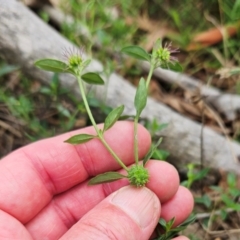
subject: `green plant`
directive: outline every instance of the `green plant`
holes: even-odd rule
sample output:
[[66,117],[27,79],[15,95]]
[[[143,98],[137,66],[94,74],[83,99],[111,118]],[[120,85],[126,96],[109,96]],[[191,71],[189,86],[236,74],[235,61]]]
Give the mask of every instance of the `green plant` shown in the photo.
[[[3,61],[0,65],[0,82],[2,87],[0,89],[0,103],[2,112],[5,114],[4,118],[7,123],[15,122],[13,128],[16,128],[21,134],[21,138],[25,140],[20,142],[25,145],[30,141],[34,141],[43,138],[55,135],[61,131],[67,131],[73,128],[76,123],[76,119],[79,118],[83,119],[86,114],[85,109],[82,102],[79,102],[69,91],[60,86],[57,74],[54,74],[50,82],[49,86],[40,86],[37,82],[24,77],[18,67],[6,64]],[[19,147],[19,144],[14,144],[12,148]],[[74,103],[75,108],[71,108]],[[7,119],[12,119],[11,122]]]
[[[228,173],[226,180],[226,187],[218,186],[214,186],[210,187],[213,191],[211,195],[205,194],[200,197],[195,198],[195,203],[204,205],[204,209],[206,209],[209,211],[207,213],[203,213],[202,217],[200,217],[201,213],[200,212],[199,219],[202,219],[201,222],[202,227],[206,230],[211,231],[211,228],[214,228],[216,232],[216,226],[219,226],[221,222],[232,222],[235,226],[238,221],[237,213],[239,212],[240,208],[239,198],[240,196],[240,191],[237,185],[237,176],[232,173]],[[212,194],[213,198],[210,197]]]
[[227,187],[223,189],[222,187],[212,186],[211,188],[216,191],[220,194],[220,200],[222,204],[220,205],[221,207],[221,214],[224,220],[226,218],[227,214],[227,209],[229,209],[229,208],[235,211],[240,211],[240,202],[239,204],[240,191],[237,186],[237,178],[235,174],[233,173],[229,173],[227,176]]
[[97,44],[99,49],[97,58],[103,61],[107,58],[109,62],[109,57],[106,56],[106,49],[110,44],[114,43],[111,48],[118,51],[126,41],[133,42],[132,39],[137,29],[137,26],[133,24],[132,25],[126,24],[126,18],[130,16],[132,17],[136,17],[140,8],[143,3],[143,0],[139,1],[127,0],[120,1],[114,0],[92,0],[88,1],[84,0],[77,0],[69,1],[63,0],[62,5],[65,12],[73,17],[73,23],[64,23],[62,26],[62,33],[78,45],[84,45],[88,54],[92,54],[92,46]]
[[[158,237],[153,239],[156,240],[166,240],[171,239],[178,233],[184,230],[187,226],[195,221],[195,216],[192,214],[181,224],[174,228],[173,225],[175,221],[175,218],[173,218],[167,222],[163,219],[161,217],[156,228],[156,230]],[[164,233],[160,232],[163,231]]]
[[[218,193],[219,195],[216,202],[213,202],[209,196],[205,194],[200,197],[195,198],[195,202],[198,203],[203,204],[208,210],[212,207],[220,209],[220,211],[223,221],[227,216],[229,208],[230,209],[234,211],[240,211],[240,202],[239,204],[240,191],[237,186],[237,178],[235,174],[233,173],[228,173],[227,178],[227,182],[226,180],[227,185],[225,188],[217,186],[211,186],[211,189]],[[215,215],[213,211],[213,216]]]
[[105,84],[102,78],[99,74],[92,72],[83,73],[86,67],[90,64],[91,60],[89,59],[83,60],[81,52],[71,51],[67,53],[68,61],[67,63],[58,60],[48,59],[38,60],[35,65],[43,69],[49,71],[61,73],[69,73],[74,75],[77,79],[84,104],[91,122],[96,132],[96,135],[82,134],[76,135],[65,141],[72,144],[77,144],[84,143],[91,140],[91,139],[98,138],[103,144],[122,168],[126,170],[126,176],[117,172],[106,172],[95,177],[90,180],[89,184],[95,184],[113,181],[123,178],[127,178],[131,185],[138,187],[145,186],[149,179],[149,174],[147,170],[144,166],[151,157],[157,147],[161,143],[161,139],[151,148],[149,152],[143,160],[143,164],[139,164],[137,129],[138,123],[141,113],[145,107],[147,102],[147,96],[148,88],[154,69],[160,66],[166,68],[170,67],[176,69],[180,69],[180,66],[176,60],[171,54],[177,52],[177,50],[171,48],[171,45],[166,45],[163,47],[160,39],[156,44],[151,55],[149,54],[143,49],[137,46],[131,46],[123,48],[122,52],[138,59],[147,61],[152,65],[148,75],[147,80],[141,78],[135,95],[134,104],[136,110],[136,114],[134,117],[134,147],[135,165],[130,168],[127,167],[110,147],[104,138],[104,133],[113,126],[116,121],[120,118],[124,110],[124,106],[122,105],[112,110],[105,119],[103,129],[99,129],[92,114],[86,95],[85,88],[83,83],[85,82],[89,84]]
[[[171,45],[162,46],[162,42],[158,40],[151,54],[148,54],[145,50],[137,46],[131,46],[123,48],[122,52],[138,59],[148,61],[151,66],[148,76],[146,80],[142,77],[137,88],[134,100],[134,104],[136,112],[135,116],[127,116],[133,118],[134,124],[134,149],[135,163],[132,167],[127,167],[111,148],[106,141],[103,134],[114,125],[121,117],[125,118],[127,117],[122,115],[125,106],[121,105],[119,107],[112,109],[105,119],[102,130],[98,127],[89,106],[88,98],[86,96],[85,87],[84,83],[93,84],[105,84],[102,78],[99,74],[92,72],[84,73],[85,68],[90,64],[91,60],[89,59],[83,59],[81,52],[72,51],[68,52],[68,61],[64,62],[52,59],[45,59],[39,60],[34,64],[38,67],[44,70],[60,73],[70,73],[76,77],[84,104],[89,117],[96,133],[95,135],[85,134],[80,134],[73,136],[65,141],[66,142],[72,144],[79,144],[87,142],[93,139],[99,139],[106,148],[111,154],[119,165],[126,171],[123,175],[117,172],[106,172],[97,176],[92,178],[89,182],[89,185],[98,184],[118,180],[123,178],[127,178],[130,184],[136,187],[143,187],[149,180],[149,173],[145,166],[155,152],[162,139],[161,138],[152,146],[147,154],[141,163],[138,154],[138,141],[137,132],[138,124],[141,114],[147,103],[147,98],[148,88],[154,69],[158,67],[171,68],[181,70],[181,66],[171,54],[176,52],[176,50],[171,48]],[[160,220],[160,224],[166,230],[167,234],[166,236],[158,239],[169,239],[169,236],[172,236],[184,228],[179,227],[174,230],[172,228],[174,222],[174,218],[170,223],[163,224],[163,220]],[[153,130],[160,130],[167,125],[158,125],[155,121],[152,126]]]
[[209,170],[208,168],[205,168],[201,170],[197,170],[196,168],[196,164],[190,163],[188,164],[187,165],[187,170],[188,168],[187,175],[187,180],[184,181],[180,184],[188,188],[190,188],[195,181],[203,179],[203,178],[208,174]]
[[[152,158],[155,159],[162,160],[166,160],[167,158],[170,154],[168,151],[161,149],[160,149],[155,146],[158,146],[157,142],[158,142],[155,138],[156,133],[158,133],[164,129],[167,128],[168,124],[166,123],[161,123],[163,124],[158,123],[156,119],[154,117],[153,121],[147,121],[145,125],[145,126],[149,131],[151,135],[152,139],[152,147],[154,151],[153,150]],[[160,141],[163,139],[161,138],[159,139],[161,139]]]

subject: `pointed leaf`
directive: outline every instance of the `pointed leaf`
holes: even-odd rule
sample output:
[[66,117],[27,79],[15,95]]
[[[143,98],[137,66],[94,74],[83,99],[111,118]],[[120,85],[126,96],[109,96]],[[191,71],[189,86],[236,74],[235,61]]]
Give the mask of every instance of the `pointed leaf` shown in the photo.
[[35,66],[44,70],[53,72],[62,73],[71,72],[67,64],[61,61],[53,59],[42,59],[35,62]]
[[169,232],[170,232],[175,235],[172,236],[176,235],[176,233],[177,233],[184,230],[186,227],[182,226],[178,226],[180,227],[176,227],[170,230]]
[[100,85],[104,84],[104,82],[102,78],[101,78],[99,74],[91,72],[84,74],[80,77],[84,80],[84,81],[90,84],[100,84]]
[[149,61],[151,60],[150,55],[142,48],[138,46],[126,46],[128,47],[124,47],[121,51],[124,53],[137,59]]
[[88,185],[94,185],[104,183],[115,181],[123,178],[125,178],[127,177],[117,172],[108,172],[98,175],[90,180],[88,183]]
[[153,144],[145,157],[144,156],[143,164],[145,167],[145,163],[146,164],[149,159],[150,161],[150,159],[157,148],[161,143],[163,138],[159,138],[158,142],[154,145]]
[[173,217],[173,218],[169,220],[166,224],[166,227],[167,231],[171,231],[170,230],[172,227],[175,221],[175,217]]
[[165,229],[166,229],[166,226],[167,222],[162,218],[160,218],[158,223]]
[[187,226],[193,223],[194,221],[195,223],[196,217],[194,214],[192,214],[181,224],[179,225],[182,226]]
[[123,116],[119,117],[119,120],[124,120],[132,118],[133,120],[135,117],[135,115],[121,115]]
[[79,144],[87,142],[96,137],[97,136],[86,134],[80,134],[76,135],[72,137],[71,137],[65,141],[65,142],[73,144]]
[[152,159],[159,160],[165,160],[169,157],[170,153],[168,151],[161,149],[156,149],[151,157]]
[[138,86],[137,89],[134,101],[134,104],[136,109],[137,115],[136,113],[137,117],[139,117],[142,111],[145,107],[147,102],[147,92],[146,83],[144,79],[145,78],[141,78]]
[[102,131],[105,131],[112,127],[114,123],[118,120],[122,113],[124,109],[124,106],[122,105],[112,110],[108,115],[105,120],[104,125],[104,130]]
[[165,65],[161,65],[161,68],[166,69],[171,69],[173,71],[178,72],[182,72],[183,70],[183,69],[179,62],[173,62],[171,63],[171,62]]

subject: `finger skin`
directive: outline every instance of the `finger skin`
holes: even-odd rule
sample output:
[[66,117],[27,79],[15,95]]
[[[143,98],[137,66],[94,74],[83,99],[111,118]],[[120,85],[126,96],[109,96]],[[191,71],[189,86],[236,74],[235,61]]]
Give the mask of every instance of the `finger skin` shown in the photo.
[[[106,171],[119,169],[119,167],[99,141],[93,140],[84,145],[73,146],[62,141],[77,133],[85,133],[94,134],[93,128],[85,128],[87,129],[73,132],[37,142],[16,151],[3,159],[0,163],[0,194],[5,197],[0,199],[0,209],[6,210],[6,214],[15,216],[18,220],[11,218],[8,219],[9,226],[15,226],[15,220],[19,223],[18,228],[21,233],[27,230],[20,223],[26,223],[27,229],[31,232],[34,239],[42,239],[47,236],[51,239],[57,239],[61,236],[86,213],[93,208],[107,196],[118,189],[129,184],[124,180],[96,186],[87,187],[87,182],[90,176]],[[147,164],[151,177],[147,187],[153,191],[163,203],[162,207],[168,206],[175,193],[178,191],[179,181],[178,173],[172,166],[165,162],[154,161],[150,161]],[[112,147],[126,164],[130,164],[134,161],[133,150],[133,127],[132,123],[126,122],[120,122],[112,127],[113,132],[108,131],[105,137]],[[148,150],[151,141],[149,133],[141,126],[139,128],[139,154],[140,158],[144,156]],[[189,208],[185,209],[175,210],[176,219],[185,219],[188,215]],[[0,214],[0,222],[5,222],[5,216]],[[188,201],[193,201],[189,197]]]
[[162,204],[171,199],[178,190],[179,185],[180,181],[178,172],[177,171],[174,167],[174,166],[164,161],[152,160],[147,163],[146,167],[148,168],[151,173],[149,182],[147,183],[147,187],[153,191],[159,198]]
[[174,217],[176,218],[173,227],[177,226],[187,219],[188,215],[189,216],[193,209],[194,203],[193,197],[190,191],[186,188],[182,186],[179,186],[179,188],[175,195],[168,201],[163,204],[162,208],[161,217],[168,221]]
[[[66,139],[75,134],[83,133],[94,134],[93,126],[81,130],[65,134],[33,143],[14,152],[0,161],[0,195],[5,197],[0,199],[0,209],[15,217],[24,224],[28,222],[42,210],[47,205],[51,202],[53,196],[66,191],[76,185],[87,180],[91,176],[106,171],[119,169],[119,166],[99,140],[95,139],[83,144],[75,146],[64,142]],[[134,159],[133,150],[133,124],[130,122],[117,122],[113,127],[106,132],[104,136],[106,140],[119,157],[127,164],[132,164]],[[151,138],[146,129],[139,125],[138,129],[139,147],[139,154],[142,158],[149,149],[151,142]]]
[[22,223],[21,223],[16,219],[10,215],[1,210],[0,211],[0,239],[2,240],[6,239],[7,240],[19,240],[33,240],[33,239]]
[[[164,161],[154,160],[149,160],[145,166],[149,171],[149,176],[150,174],[149,182],[145,185],[154,192],[159,198],[161,202],[162,203],[163,203],[169,200],[177,191],[179,186],[180,178],[179,180],[179,175],[177,171],[174,167],[174,166]],[[124,185],[119,185],[120,181],[116,181],[109,184],[104,188],[110,187],[109,191],[110,193],[117,190]],[[126,184],[125,185],[129,184],[127,180],[122,180],[122,182]],[[121,170],[120,173],[125,174],[125,170]]]
[[110,195],[90,211],[63,236],[60,240],[73,239],[100,239],[105,240],[109,239],[128,240],[135,239],[144,240],[149,239],[159,219],[160,207],[160,202],[156,195],[147,188],[138,188],[127,186]]
[[[86,182],[82,183],[66,192],[55,197],[52,202],[39,213],[36,217],[26,224],[27,228],[32,235],[40,237],[49,236],[49,239],[56,239],[63,235],[68,229],[99,203],[108,195],[129,184],[127,180],[122,180],[110,183],[92,186],[88,186]],[[153,191],[157,195],[161,202],[171,199],[178,190],[179,184],[179,177],[177,172],[173,166],[163,161],[154,161],[152,160],[145,166],[149,169],[149,173],[151,177],[147,187]],[[171,184],[167,183],[171,182]]]

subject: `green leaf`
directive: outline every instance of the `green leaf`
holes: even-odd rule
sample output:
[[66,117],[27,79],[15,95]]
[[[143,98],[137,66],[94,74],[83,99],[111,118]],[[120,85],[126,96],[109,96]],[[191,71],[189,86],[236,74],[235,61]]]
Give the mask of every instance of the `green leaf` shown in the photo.
[[175,217],[172,218],[172,219],[167,222],[166,227],[167,232],[170,231],[170,230],[172,227],[175,221]]
[[203,179],[208,173],[210,169],[209,168],[205,168],[200,171],[196,173],[194,171],[193,175],[194,173],[193,179],[194,181]]
[[196,217],[192,214],[188,219],[181,224],[176,227],[170,229],[169,227],[173,225],[174,221],[174,218],[172,219],[168,222],[167,223],[164,219],[160,218],[159,222],[158,222],[161,227],[165,230],[165,233],[158,231],[158,237],[153,239],[156,240],[164,240],[171,239],[177,236],[176,235],[176,234],[184,230],[187,226],[191,224],[195,221]]
[[208,195],[204,194],[202,197],[198,197],[194,198],[195,203],[199,203],[204,205],[205,207],[210,208],[212,204],[212,202]]
[[65,142],[73,144],[79,144],[87,142],[96,137],[97,136],[86,134],[80,134],[76,135],[72,137],[71,137],[65,141]]
[[170,154],[168,151],[161,149],[156,149],[153,154],[152,157],[153,159],[160,160],[166,160]]
[[71,72],[67,64],[61,61],[53,59],[42,59],[35,62],[35,66],[36,66],[41,69],[48,71],[54,72],[61,73]]
[[5,64],[3,65],[1,65],[0,68],[0,77],[1,77],[7,74],[15,71],[19,69],[19,68],[20,67],[11,65]]
[[225,221],[228,215],[228,212],[223,209],[220,210],[220,215],[223,221]]
[[103,131],[105,131],[112,127],[117,120],[118,120],[122,113],[124,109],[124,106],[122,105],[114,109],[110,112],[106,118],[104,123],[104,127]]
[[119,120],[122,120],[131,119],[129,118],[133,119],[137,116],[133,115],[121,115],[123,116],[119,117]]
[[117,172],[105,172],[107,173],[100,174],[95,177],[92,178],[88,183],[88,185],[94,185],[104,183],[115,181],[123,178],[127,178],[127,177]]
[[196,218],[197,217],[193,214],[192,214],[181,224],[179,225],[181,226],[185,226],[186,227],[191,224],[195,222]]
[[174,62],[173,64],[170,64],[170,69],[176,72],[182,72],[183,70],[183,69],[182,65],[178,62]]
[[158,142],[156,144],[152,145],[146,156],[144,157],[143,162],[144,167],[145,165],[149,159],[150,159],[157,148],[161,143],[163,138],[159,138]]
[[145,78],[141,78],[139,82],[139,85],[138,85],[134,101],[134,104],[136,109],[137,115],[136,113],[137,117],[139,117],[142,111],[145,107],[147,102],[147,90],[146,83],[144,79]]
[[236,175],[233,173],[228,173],[227,177],[227,181],[229,188],[233,188],[236,187],[236,181],[237,183]]
[[240,196],[240,190],[236,188],[229,188],[229,194],[234,198],[236,198]]
[[164,220],[166,219],[160,218],[158,223],[164,228],[165,231],[166,229],[167,222]]
[[126,46],[128,47],[124,47],[121,51],[124,53],[137,59],[149,61],[151,60],[150,55],[142,48],[138,46]]
[[161,68],[166,69],[171,69],[173,71],[178,72],[182,72],[183,70],[183,69],[179,62],[173,62],[171,63],[170,61],[170,63],[163,65],[161,65]]
[[224,202],[227,207],[232,209],[236,211],[240,211],[240,204],[235,202],[232,198],[231,200],[231,197],[226,194],[222,194],[221,196],[221,200]]
[[102,78],[101,78],[99,74],[91,72],[89,72],[87,73],[82,75],[81,78],[86,82],[90,84],[100,84],[100,85],[104,84],[104,82]]

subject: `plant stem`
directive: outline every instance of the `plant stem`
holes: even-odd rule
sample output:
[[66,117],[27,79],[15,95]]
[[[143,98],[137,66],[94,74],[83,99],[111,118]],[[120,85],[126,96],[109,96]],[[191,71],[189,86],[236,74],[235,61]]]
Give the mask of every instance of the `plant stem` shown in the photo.
[[151,65],[147,79],[146,84],[147,90],[149,86],[149,85],[153,72],[155,68],[154,64],[151,64]]
[[129,170],[121,160],[111,148],[105,140],[102,133],[98,128],[96,123],[94,119],[88,103],[84,89],[83,82],[80,76],[77,76],[77,78],[80,90],[85,107],[91,122],[96,132],[98,137],[103,144],[110,153],[118,163],[121,167],[127,171]]
[[[134,152],[135,162],[137,166],[139,161],[138,152],[138,138],[137,134],[138,124],[139,116],[136,116],[134,120]],[[147,90],[154,70],[155,68],[154,64],[151,64],[150,70],[147,78],[146,85]]]
[[80,76],[77,77],[77,78],[80,90],[84,104],[89,117],[92,124],[98,136],[100,135],[100,132],[94,119],[88,103],[85,93],[83,84],[82,80]]
[[[138,140],[137,131],[139,116],[136,116],[134,119],[134,134],[133,132],[134,136],[134,152],[135,162],[137,166],[138,164]],[[155,67],[154,64],[151,64],[151,65],[148,75],[146,83],[146,88],[148,89],[149,84],[152,77],[153,72]]]
[[126,166],[116,154],[110,147],[101,134],[99,137],[104,146],[105,146],[110,153],[115,159],[120,166],[128,172],[129,170]]

